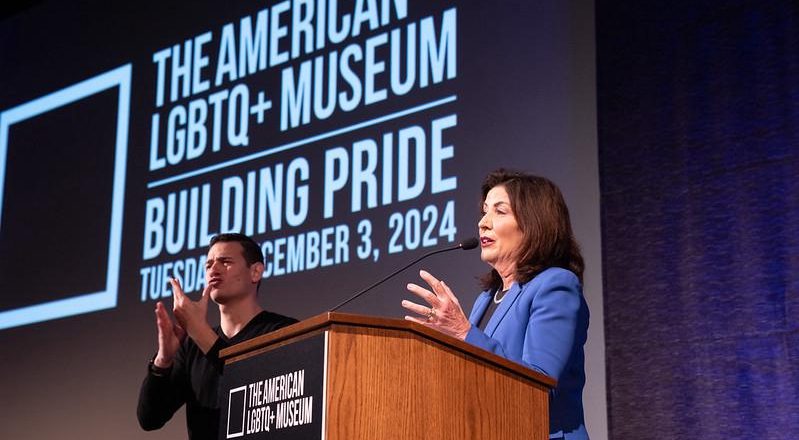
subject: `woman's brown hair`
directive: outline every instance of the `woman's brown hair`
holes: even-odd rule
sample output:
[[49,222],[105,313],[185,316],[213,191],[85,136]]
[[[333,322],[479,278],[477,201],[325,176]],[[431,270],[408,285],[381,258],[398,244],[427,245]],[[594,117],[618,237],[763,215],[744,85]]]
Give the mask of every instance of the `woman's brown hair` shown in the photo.
[[[483,181],[481,207],[491,189],[502,185],[508,194],[512,210],[523,236],[522,241],[522,248],[519,253],[515,277],[517,283],[524,284],[549,267],[560,267],[570,270],[582,281],[584,266],[584,261],[572,230],[567,206],[561,193],[557,186],[546,178],[502,169],[490,173]],[[483,288],[492,290],[501,288],[503,284],[499,273],[493,269],[481,278]]]

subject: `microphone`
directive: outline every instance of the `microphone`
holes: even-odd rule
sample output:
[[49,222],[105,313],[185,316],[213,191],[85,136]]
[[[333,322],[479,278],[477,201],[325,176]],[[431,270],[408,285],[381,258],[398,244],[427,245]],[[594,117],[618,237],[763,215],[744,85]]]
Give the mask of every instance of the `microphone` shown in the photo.
[[369,291],[383,283],[411,266],[424,259],[433,255],[458,249],[469,250],[476,248],[480,241],[474,237],[470,237],[451,247],[436,250],[425,254],[373,284],[359,292],[350,298],[330,309],[330,312],[335,311]]

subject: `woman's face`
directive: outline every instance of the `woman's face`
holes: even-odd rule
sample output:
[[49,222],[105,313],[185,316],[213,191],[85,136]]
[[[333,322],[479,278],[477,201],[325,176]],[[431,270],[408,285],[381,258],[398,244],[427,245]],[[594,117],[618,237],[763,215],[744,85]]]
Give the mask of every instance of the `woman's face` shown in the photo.
[[483,215],[478,224],[481,247],[481,259],[493,267],[504,278],[512,276],[516,268],[517,259],[521,253],[520,247],[523,241],[523,234],[519,227],[512,209],[509,197],[504,186],[496,186],[488,192],[482,207]]

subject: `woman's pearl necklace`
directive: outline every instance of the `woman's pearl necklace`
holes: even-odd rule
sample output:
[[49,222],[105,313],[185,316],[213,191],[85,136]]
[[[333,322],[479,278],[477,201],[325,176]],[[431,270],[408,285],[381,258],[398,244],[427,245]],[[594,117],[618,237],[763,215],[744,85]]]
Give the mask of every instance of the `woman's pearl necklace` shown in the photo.
[[[500,304],[507,294],[507,292],[510,290],[508,289],[500,291],[499,289],[494,293],[493,300],[495,304]],[[498,296],[501,292],[502,296]]]

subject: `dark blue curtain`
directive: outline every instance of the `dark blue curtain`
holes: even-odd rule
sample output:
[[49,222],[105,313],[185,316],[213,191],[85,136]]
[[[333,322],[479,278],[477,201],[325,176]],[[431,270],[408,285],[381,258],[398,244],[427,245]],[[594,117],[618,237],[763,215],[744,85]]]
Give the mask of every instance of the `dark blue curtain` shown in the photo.
[[598,125],[601,181],[605,312],[610,438],[615,439],[799,439],[799,1],[615,1],[597,0]]

